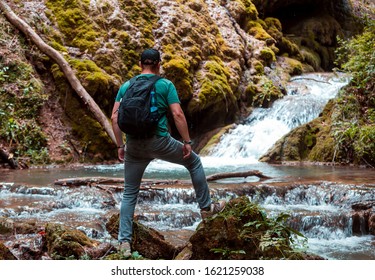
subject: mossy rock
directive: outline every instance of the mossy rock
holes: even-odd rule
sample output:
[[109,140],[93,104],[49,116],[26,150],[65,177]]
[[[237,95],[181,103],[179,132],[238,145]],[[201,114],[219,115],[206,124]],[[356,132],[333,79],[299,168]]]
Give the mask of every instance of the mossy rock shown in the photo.
[[280,163],[284,161],[301,161],[305,159],[309,151],[308,146],[309,145],[311,146],[316,140],[313,138],[315,137],[311,132],[311,126],[308,124],[301,126],[294,129],[290,132],[277,141],[270,150],[258,160],[262,162],[275,163]]
[[261,76],[256,79],[255,88],[253,84],[251,87],[251,93],[256,93],[256,94],[253,98],[253,106],[267,108],[272,105],[273,102],[283,97],[284,95],[280,87],[275,85],[274,82],[265,76]]
[[297,75],[299,75],[303,73],[303,64],[299,61],[295,59],[286,57],[284,57],[284,66],[287,66],[283,69],[289,74],[292,76]]
[[[133,224],[133,228],[132,245],[131,243],[132,250],[137,252],[143,257],[149,259],[173,259],[179,252],[182,248],[174,246],[165,240],[164,236],[157,231],[151,228],[146,227],[139,222],[134,220]],[[119,225],[119,214],[113,214],[110,218],[106,224],[107,231],[110,233],[113,238],[117,239],[118,235]],[[121,259],[121,256],[115,254],[109,258],[116,259]]]
[[99,244],[89,238],[82,232],[78,230],[74,229],[58,224],[47,224],[45,228],[46,236],[45,234],[46,241],[47,251],[50,256],[54,259],[78,259],[82,258],[85,254],[85,247],[91,248]]
[[189,71],[190,67],[190,63],[186,59],[178,58],[172,58],[167,62],[163,64],[163,68],[166,74],[166,77],[172,81],[175,85],[178,91],[180,99],[183,102],[191,99],[193,90],[192,89],[192,83]]
[[272,49],[268,47],[264,47],[260,52],[260,58],[268,65],[277,60],[276,59],[275,53]]
[[[273,259],[290,258],[303,259],[302,255],[292,250],[289,239],[288,232],[285,228],[278,231],[272,227],[277,227],[277,224],[267,217],[264,211],[257,205],[250,202],[248,197],[244,196],[230,200],[223,212],[203,220],[196,231],[189,240],[191,244],[191,255],[190,259],[201,260],[203,259],[208,260],[229,259],[234,260],[257,259]],[[277,249],[271,246],[264,246],[264,241],[271,232],[279,237],[280,242]]]
[[210,139],[205,146],[201,149],[200,154],[200,155],[204,156],[209,155],[210,152],[214,146],[220,142],[220,139],[223,134],[227,133],[229,129],[233,127],[233,125],[228,125],[219,130],[219,132],[218,132],[212,137]]

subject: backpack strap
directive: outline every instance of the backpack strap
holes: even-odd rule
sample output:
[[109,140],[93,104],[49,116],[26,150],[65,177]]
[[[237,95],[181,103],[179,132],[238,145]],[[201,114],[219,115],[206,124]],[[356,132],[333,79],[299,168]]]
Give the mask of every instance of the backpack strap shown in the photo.
[[155,83],[160,79],[162,79],[162,77],[158,75],[155,75],[151,77],[147,77],[138,75],[134,77],[129,80],[129,85],[127,89],[127,90],[132,87],[135,83],[136,81],[141,80],[147,80],[153,82],[150,85],[150,89],[155,86]]
[[154,86],[157,81],[162,78],[162,77],[158,75],[153,75],[155,76],[148,77],[142,76],[138,76],[134,77],[136,81],[137,80],[147,80],[152,82],[151,84]]

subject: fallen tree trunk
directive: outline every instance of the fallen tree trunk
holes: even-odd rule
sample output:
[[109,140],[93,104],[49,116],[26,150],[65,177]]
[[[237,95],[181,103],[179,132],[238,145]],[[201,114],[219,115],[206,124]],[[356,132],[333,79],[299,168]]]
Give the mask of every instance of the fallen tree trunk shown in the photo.
[[[101,189],[108,188],[115,191],[122,190],[124,183],[124,179],[120,178],[100,177],[82,177],[80,178],[73,178],[59,179],[54,182],[55,185],[62,186],[72,187],[87,186],[97,187]],[[141,185],[141,190],[159,189],[149,185],[164,185],[181,183],[181,181],[175,180],[174,181],[170,180],[142,180]]]
[[247,178],[245,177],[254,176],[258,177],[261,179],[267,179],[272,178],[265,175],[259,171],[257,170],[251,170],[249,171],[239,172],[235,172],[219,173],[208,176],[207,177],[207,181],[213,181],[221,179],[229,178],[242,177]]
[[[55,185],[66,186],[70,187],[87,185],[91,186],[100,185],[114,185],[116,186],[124,184],[124,178],[99,177],[81,177],[79,178],[73,178],[59,179],[54,182]],[[207,181],[213,181],[221,179],[229,178],[242,177],[256,176],[262,179],[267,179],[272,178],[265,175],[257,170],[249,170],[251,171],[237,172],[233,172],[219,173],[207,176]],[[191,182],[182,180],[154,180],[149,179],[145,180],[142,180],[142,185],[160,185],[181,184],[186,183],[191,184]]]
[[29,38],[40,50],[57,63],[65,75],[70,84],[75,91],[78,95],[82,99],[96,119],[101,125],[113,142],[116,144],[115,136],[113,132],[112,127],[108,119],[101,110],[100,108],[89,94],[82,85],[76,76],[73,70],[68,63],[60,53],[45,43],[42,39],[27,23],[17,16],[5,2],[6,1],[0,0],[0,8],[3,12],[6,17],[12,24]]

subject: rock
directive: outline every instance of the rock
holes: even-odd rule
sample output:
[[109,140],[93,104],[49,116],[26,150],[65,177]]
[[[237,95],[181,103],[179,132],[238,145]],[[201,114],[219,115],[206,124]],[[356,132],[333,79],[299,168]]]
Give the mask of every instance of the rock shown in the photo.
[[191,243],[187,243],[189,244],[176,256],[175,260],[190,260],[192,257],[193,252],[192,251],[192,245]]
[[58,224],[47,224],[45,232],[46,244],[47,251],[52,259],[78,259],[82,258],[87,255],[88,257],[88,249],[98,246],[99,242],[94,241],[89,238],[82,232],[78,230],[69,228],[65,226]]
[[7,245],[8,247],[16,257],[17,259],[22,260],[34,260],[47,259],[51,259],[45,251],[44,242],[45,240],[42,234],[20,234],[16,236],[18,237],[13,236],[7,240]]
[[6,246],[2,243],[0,243],[0,260],[15,260],[17,259]]
[[3,235],[7,236],[15,234],[34,234],[40,231],[40,227],[37,226],[35,222],[15,222],[11,219],[4,218],[0,218],[0,235]]
[[13,220],[8,219],[4,218],[0,218],[0,235],[11,235],[13,232],[14,223]]
[[[176,246],[174,246],[165,240],[163,235],[157,231],[153,229],[147,227],[136,221],[134,221],[133,226],[133,232],[132,251],[137,251],[139,254],[148,259],[173,259],[178,253],[183,248]],[[117,239],[119,223],[119,214],[114,214],[109,220],[106,225],[107,230],[111,235],[113,237]]]
[[370,217],[369,218],[369,224],[368,222],[369,228],[369,233],[372,233],[370,234],[375,235],[375,213],[371,213]]
[[368,222],[369,233],[372,233],[370,234],[375,235],[375,213],[371,213]]
[[352,216],[352,228],[353,234],[362,235],[367,234],[371,234],[375,235],[375,213],[373,209],[375,209],[375,201],[366,201],[362,202],[359,202],[352,205],[352,209],[354,210]]
[[[214,216],[203,221],[198,227],[196,232],[190,239],[190,244],[175,259],[192,259],[196,260],[211,259],[234,259],[238,260],[251,259],[306,259],[307,256],[298,252],[294,252],[290,245],[292,231],[277,220],[267,218],[262,210],[255,204],[251,203],[247,197],[243,197],[232,199],[227,205],[224,211]],[[189,247],[191,245],[191,253]]]
[[113,246],[109,243],[102,243],[97,246],[90,247],[86,249],[86,252],[89,258],[92,259],[96,260],[101,259],[107,255],[113,248]]

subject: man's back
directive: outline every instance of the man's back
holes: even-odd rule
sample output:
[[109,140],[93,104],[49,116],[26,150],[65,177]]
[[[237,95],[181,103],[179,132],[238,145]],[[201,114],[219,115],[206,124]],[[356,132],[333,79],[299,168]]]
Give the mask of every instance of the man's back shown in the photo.
[[[154,135],[162,136],[166,136],[169,134],[168,127],[168,123],[166,114],[169,109],[169,105],[175,103],[180,103],[176,89],[172,82],[166,78],[162,78],[155,83],[155,88],[157,104],[158,109],[161,116],[157,127]],[[115,101],[120,102],[124,95],[130,84],[130,80],[126,81],[120,88],[116,97]],[[136,77],[141,78],[150,78],[156,75],[154,74],[141,74]]]

